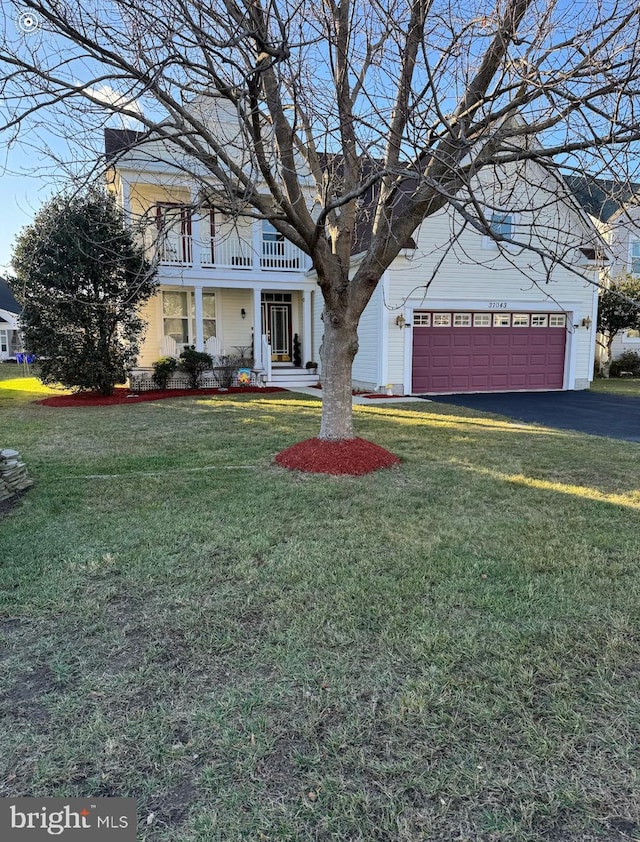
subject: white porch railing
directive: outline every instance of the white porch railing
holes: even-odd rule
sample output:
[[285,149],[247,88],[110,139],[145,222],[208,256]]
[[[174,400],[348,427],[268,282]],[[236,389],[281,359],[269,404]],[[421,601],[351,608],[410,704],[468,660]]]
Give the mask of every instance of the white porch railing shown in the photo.
[[272,372],[271,354],[272,352],[271,346],[268,342],[266,334],[261,334],[261,344],[262,364],[267,376],[267,382],[271,382]]

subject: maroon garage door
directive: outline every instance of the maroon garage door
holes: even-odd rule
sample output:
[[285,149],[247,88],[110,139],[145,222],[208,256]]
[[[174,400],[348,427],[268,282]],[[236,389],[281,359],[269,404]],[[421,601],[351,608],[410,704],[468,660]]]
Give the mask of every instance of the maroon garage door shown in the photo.
[[486,313],[418,311],[414,313],[413,328],[412,392],[420,393],[472,392],[561,389],[563,385],[566,323],[564,315],[555,313]]

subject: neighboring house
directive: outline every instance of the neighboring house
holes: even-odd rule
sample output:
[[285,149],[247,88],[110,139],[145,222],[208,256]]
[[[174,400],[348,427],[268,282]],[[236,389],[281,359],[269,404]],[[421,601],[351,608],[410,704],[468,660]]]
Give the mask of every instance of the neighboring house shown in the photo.
[[[618,183],[611,181],[574,177],[567,180],[582,206],[589,214],[600,231],[605,242],[609,259],[601,279],[605,285],[609,279],[619,278],[627,274],[640,275],[640,183]],[[612,359],[616,359],[625,351],[633,351],[640,354],[640,330],[630,329],[621,332],[615,338],[612,345]],[[597,350],[597,358],[605,360],[606,352],[600,345]]]
[[5,279],[0,277],[0,362],[15,358],[16,354],[20,351],[21,345],[18,327],[18,319],[21,308],[12,293]]
[[[597,296],[595,254],[603,252],[599,235],[564,183],[533,164],[526,164],[526,179],[514,174],[484,175],[479,188],[494,209],[489,220],[496,233],[561,256],[563,264],[546,271],[543,258],[531,250],[516,248],[501,254],[494,240],[463,224],[454,211],[444,210],[424,221],[408,245],[384,275],[362,317],[359,330],[360,347],[353,368],[354,386],[376,390],[392,383],[396,394],[588,388],[593,374]],[[232,221],[213,210],[191,210],[207,204],[203,193],[188,176],[189,166],[180,166],[162,141],[140,143],[142,137],[131,131],[107,129],[105,135],[109,185],[128,216],[146,221],[145,241],[158,257],[160,290],[142,311],[148,325],[139,364],[148,367],[163,354],[177,355],[188,344],[217,356],[252,349],[255,368],[265,370],[267,382],[301,385],[312,377],[293,365],[295,337],[299,343],[302,367],[310,359],[318,360],[322,336],[322,297],[304,254],[281,237],[269,223],[238,214]],[[232,130],[233,115],[219,115],[222,132]],[[360,239],[362,249],[366,243],[366,231]]]

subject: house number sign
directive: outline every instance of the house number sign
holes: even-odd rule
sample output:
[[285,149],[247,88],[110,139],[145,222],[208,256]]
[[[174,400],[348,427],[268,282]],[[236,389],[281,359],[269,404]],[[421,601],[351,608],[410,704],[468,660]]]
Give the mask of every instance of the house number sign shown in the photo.
[[490,301],[487,307],[491,310],[504,310],[508,309],[508,302],[504,301]]

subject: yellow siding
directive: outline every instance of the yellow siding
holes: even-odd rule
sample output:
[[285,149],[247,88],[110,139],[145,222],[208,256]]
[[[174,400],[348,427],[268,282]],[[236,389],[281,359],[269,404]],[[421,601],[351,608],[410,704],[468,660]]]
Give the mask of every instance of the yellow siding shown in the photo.
[[[237,354],[236,346],[250,346],[253,321],[253,291],[244,289],[225,289],[216,291],[217,334],[222,343],[224,352],[230,354]],[[246,318],[242,320],[241,313],[243,307],[246,312]],[[258,327],[258,335],[261,328]]]
[[141,309],[141,316],[146,320],[147,324],[144,340],[141,346],[141,352],[138,359],[138,365],[148,367],[161,356],[160,347],[162,334],[161,311],[161,301],[160,294],[154,296],[145,303]]
[[188,204],[191,200],[190,191],[183,187],[162,186],[140,183],[133,183],[130,187],[130,210],[134,219],[148,219],[153,222],[155,218],[155,211],[151,211],[158,202],[182,204]]

